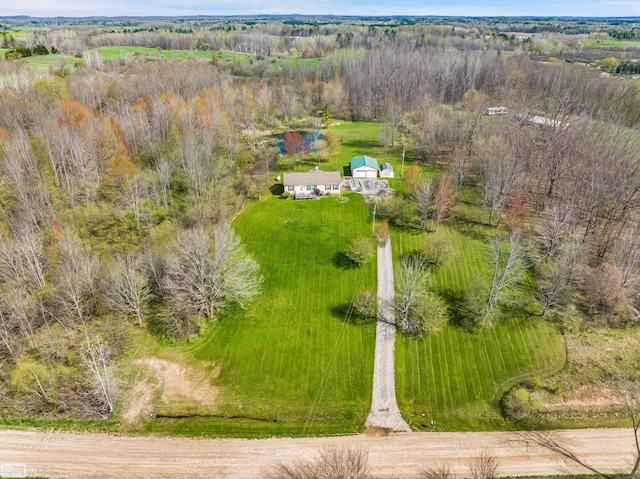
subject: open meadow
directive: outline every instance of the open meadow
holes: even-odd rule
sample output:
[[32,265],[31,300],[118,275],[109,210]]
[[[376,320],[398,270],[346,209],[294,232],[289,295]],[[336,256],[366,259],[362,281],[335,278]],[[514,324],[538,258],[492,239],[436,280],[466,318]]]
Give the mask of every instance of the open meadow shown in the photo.
[[229,418],[158,419],[147,424],[149,430],[220,436],[322,435],[361,432],[370,406],[375,328],[374,322],[350,321],[349,304],[359,290],[376,288],[376,269],[373,263],[361,268],[352,268],[345,261],[341,252],[353,237],[370,234],[369,214],[361,195],[346,195],[344,203],[331,196],[318,201],[296,202],[272,197],[264,201],[250,204],[234,222],[234,228],[248,251],[257,259],[264,277],[263,290],[247,309],[228,312],[186,350],[196,361],[221,365],[220,377],[211,382],[220,389],[218,413]]

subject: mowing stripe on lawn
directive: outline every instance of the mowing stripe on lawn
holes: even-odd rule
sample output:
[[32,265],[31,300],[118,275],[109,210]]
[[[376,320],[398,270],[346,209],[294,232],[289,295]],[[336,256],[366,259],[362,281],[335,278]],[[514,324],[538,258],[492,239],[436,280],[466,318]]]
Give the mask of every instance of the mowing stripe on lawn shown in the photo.
[[354,295],[347,311],[335,345],[324,373],[323,380],[321,382],[313,404],[303,430],[304,435],[308,433],[308,428],[309,422],[315,418],[320,403],[327,387],[329,375],[335,364],[344,335],[345,331],[353,313],[353,302],[363,280],[365,275],[366,270],[362,270]]

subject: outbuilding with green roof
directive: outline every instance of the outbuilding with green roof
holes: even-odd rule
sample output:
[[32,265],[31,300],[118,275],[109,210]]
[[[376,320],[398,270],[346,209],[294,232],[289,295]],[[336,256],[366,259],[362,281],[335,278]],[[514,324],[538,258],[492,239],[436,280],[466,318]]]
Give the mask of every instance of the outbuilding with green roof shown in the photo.
[[351,159],[350,162],[351,176],[355,178],[377,178],[378,174],[378,163],[376,159],[365,155],[361,155]]

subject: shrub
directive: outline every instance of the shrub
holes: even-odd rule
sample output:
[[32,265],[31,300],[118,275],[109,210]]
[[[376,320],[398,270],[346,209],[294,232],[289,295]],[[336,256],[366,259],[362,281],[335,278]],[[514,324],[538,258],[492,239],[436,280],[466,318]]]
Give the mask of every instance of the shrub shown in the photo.
[[532,391],[526,388],[527,387],[518,386],[505,395],[502,402],[503,410],[505,416],[512,419],[516,419],[528,416],[532,413],[540,410],[542,405],[540,396],[536,391]]
[[279,196],[283,199],[286,199],[290,197],[290,192],[286,191],[285,191]]
[[373,257],[375,253],[374,246],[370,238],[363,236],[359,236],[353,240],[347,247],[345,251],[346,256],[355,264],[359,266],[360,265],[368,263]]
[[451,255],[452,250],[449,242],[444,236],[434,236],[430,235],[426,237],[422,252],[425,261],[435,266],[441,265],[445,258]]
[[358,293],[353,302],[353,310],[356,315],[364,319],[375,318],[377,314],[377,294],[369,289]]

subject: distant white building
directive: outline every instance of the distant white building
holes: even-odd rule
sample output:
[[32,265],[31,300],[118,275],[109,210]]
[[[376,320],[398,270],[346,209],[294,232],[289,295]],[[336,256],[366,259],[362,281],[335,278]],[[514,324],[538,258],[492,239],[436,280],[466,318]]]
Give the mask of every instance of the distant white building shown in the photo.
[[380,165],[380,177],[383,178],[394,178],[394,171],[393,167],[390,163],[386,162]]
[[544,126],[563,130],[569,127],[569,124],[561,121],[547,118],[539,116],[534,116],[528,120],[533,123]]
[[543,117],[541,116],[531,116],[527,114],[521,114],[523,113],[514,115],[514,119],[515,119],[521,122],[525,122],[555,129],[560,130],[564,130],[569,128],[571,124],[562,121]]
[[489,116],[498,115],[503,115],[507,113],[507,108],[505,107],[490,107],[486,109],[485,114]]

